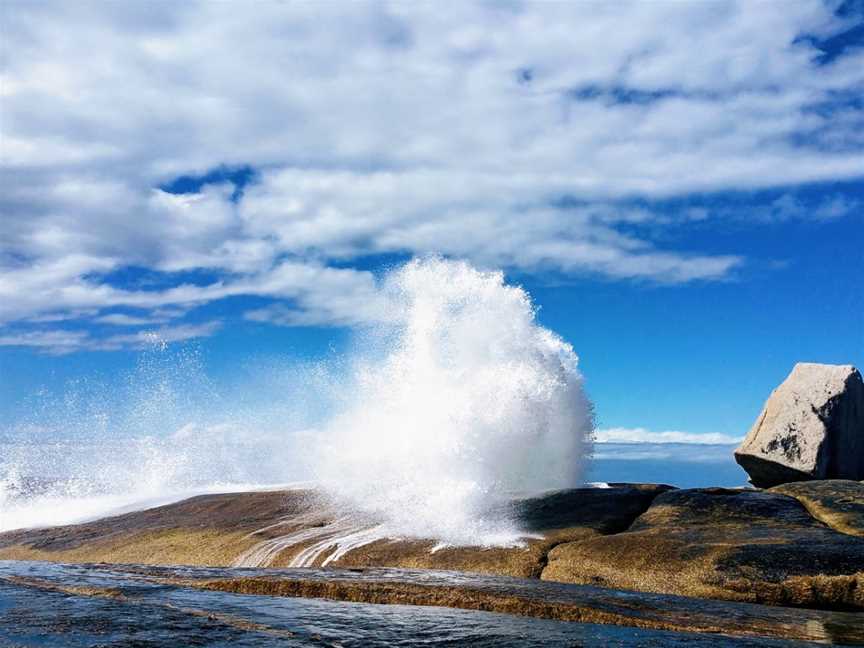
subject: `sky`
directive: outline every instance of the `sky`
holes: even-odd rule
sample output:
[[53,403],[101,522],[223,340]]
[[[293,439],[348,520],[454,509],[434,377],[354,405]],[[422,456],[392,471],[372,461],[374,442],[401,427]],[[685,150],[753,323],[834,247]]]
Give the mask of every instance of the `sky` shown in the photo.
[[767,396],[798,361],[864,364],[864,3],[797,0],[786,2],[254,2],[25,2],[6,0],[0,16],[0,190],[0,429],[32,413],[33,398],[91,376],[123,376],[153,344],[195,345],[215,382],[232,380],[250,358],[281,356],[305,361],[338,353],[350,344],[352,329],[379,319],[375,304],[381,273],[415,256],[439,255],[502,271],[533,296],[539,321],[574,345],[604,440],[730,443],[745,434]]

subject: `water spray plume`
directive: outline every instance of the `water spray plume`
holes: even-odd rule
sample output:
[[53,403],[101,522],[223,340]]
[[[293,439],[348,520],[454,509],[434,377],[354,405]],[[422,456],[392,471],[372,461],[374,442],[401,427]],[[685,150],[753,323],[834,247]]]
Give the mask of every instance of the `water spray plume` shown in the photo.
[[539,325],[529,296],[522,288],[505,284],[502,272],[481,272],[463,262],[428,259],[411,262],[388,275],[382,287],[389,310],[386,324],[367,331],[361,338],[348,404],[326,427],[312,455],[318,481],[333,494],[382,521],[391,534],[438,539],[452,544],[507,543],[519,535],[513,522],[493,513],[508,495],[577,485],[590,445],[592,418],[572,347],[555,334]]
[[539,324],[530,297],[522,288],[506,284],[500,272],[482,272],[463,262],[435,258],[412,261],[387,273],[380,282],[378,323],[357,330],[351,351],[344,357],[313,363],[274,360],[248,374],[231,391],[207,377],[200,355],[185,347],[149,350],[126,378],[98,388],[98,381],[85,381],[58,399],[46,399],[35,418],[8,434],[0,461],[0,529],[77,521],[145,501],[178,497],[193,492],[226,490],[313,480],[336,508],[332,522],[293,540],[290,534],[253,549],[243,564],[262,564],[295,542],[303,545],[302,562],[333,559],[346,550],[385,537],[432,538],[443,544],[510,544],[518,542],[522,532],[501,504],[512,495],[578,485],[590,447],[593,421],[572,346]]

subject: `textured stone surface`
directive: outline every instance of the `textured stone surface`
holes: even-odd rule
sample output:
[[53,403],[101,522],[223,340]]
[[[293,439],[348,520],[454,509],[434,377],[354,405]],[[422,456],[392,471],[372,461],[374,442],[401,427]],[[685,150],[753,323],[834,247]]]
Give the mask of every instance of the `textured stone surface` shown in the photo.
[[864,537],[864,483],[848,480],[821,480],[785,484],[772,488],[771,491],[794,497],[803,505],[814,518],[836,530],[847,534]]
[[[852,535],[860,502],[858,482],[833,481],[792,484],[773,491],[710,489],[673,490],[666,486],[618,484],[606,489],[574,489],[511,502],[510,511],[534,537],[518,548],[449,547],[433,551],[435,541],[386,539],[355,547],[327,566],[347,568],[390,567],[453,570],[546,579],[624,589],[762,603],[843,609],[864,609],[864,538]],[[70,563],[99,562],[230,566],[245,551],[303,530],[317,532],[345,514],[315,491],[292,491],[211,495],[81,525],[0,533],[0,559],[36,559]],[[266,564],[275,567],[287,566],[308,543],[284,543]],[[321,566],[330,549],[317,556],[310,566]]]
[[590,538],[559,545],[550,551],[543,579],[653,592],[773,604],[818,607],[864,609],[864,539],[837,532],[812,517],[796,499],[781,494],[742,489],[686,489],[667,492],[657,497],[650,508],[625,532],[600,538]]
[[[433,541],[380,541],[356,548],[331,565],[345,567],[363,567],[378,566],[450,570],[538,578],[546,564],[546,553],[555,545],[581,538],[602,536],[624,530],[646,509],[657,495],[672,488],[664,485],[644,484],[610,484],[610,488],[580,488],[547,493],[541,496],[513,501],[511,512],[524,530],[540,537],[528,540],[523,547],[448,547],[431,551],[437,543]],[[274,566],[286,566],[293,552],[285,552],[283,558],[274,562]],[[320,558],[314,565],[321,565]]]
[[203,565],[229,565],[235,557],[255,544],[258,539],[248,536],[251,532],[286,518],[295,518],[327,508],[327,501],[312,490],[293,490],[202,495],[167,505],[75,525],[11,531],[0,534],[0,558],[77,562],[101,562]]
[[[230,566],[240,555],[262,543],[307,530],[321,528],[346,515],[323,496],[310,489],[197,496],[181,502],[79,525],[0,533],[0,558],[76,562],[101,562]],[[548,549],[557,543],[624,530],[647,509],[654,497],[672,487],[660,485],[612,484],[610,488],[582,488],[547,493],[537,497],[515,500],[506,512],[519,520],[526,531],[539,537],[529,539],[523,547],[449,547],[432,552],[437,543],[433,540],[383,539],[354,549],[330,564],[337,566],[377,566],[448,569],[537,578],[544,567]],[[287,566],[298,553],[321,538],[317,537],[306,543],[286,543],[266,564],[272,566]],[[319,566],[331,552],[325,550],[310,566]]]
[[769,487],[784,483],[812,479],[864,479],[864,383],[859,372],[850,365],[831,365],[799,363],[781,385],[771,394],[755,424],[735,453],[736,460],[748,473],[753,484],[760,487]]

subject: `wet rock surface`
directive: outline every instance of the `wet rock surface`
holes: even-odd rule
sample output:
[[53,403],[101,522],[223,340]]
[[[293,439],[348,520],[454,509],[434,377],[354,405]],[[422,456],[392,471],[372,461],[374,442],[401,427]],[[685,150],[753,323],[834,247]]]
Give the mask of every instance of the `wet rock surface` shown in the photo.
[[[0,558],[50,560],[73,562],[111,562],[229,566],[246,552],[271,541],[273,549],[264,565],[286,566],[323,536],[308,533],[313,539],[282,542],[281,538],[303,538],[297,532],[325,530],[346,515],[323,496],[311,490],[199,496],[182,502],[80,525],[8,532],[0,535]],[[383,538],[348,552],[332,564],[343,566],[378,566],[449,569],[539,578],[549,548],[561,542],[615,532],[626,528],[649,507],[655,496],[672,488],[664,485],[611,484],[609,488],[584,488],[561,491],[513,501],[507,510],[528,533],[541,537],[527,539],[522,547],[447,547],[433,551],[436,541]],[[319,566],[332,554],[327,549],[306,566]],[[364,520],[350,521],[339,529],[350,535],[352,524],[363,525]]]
[[813,479],[864,479],[864,381],[856,368],[850,365],[833,365],[798,363],[785,381],[769,397],[758,419],[735,453],[735,459],[749,475],[752,483],[759,487],[769,487],[789,482]]
[[[656,496],[673,488],[665,485],[641,484],[609,484],[609,488],[581,488],[548,493],[538,497],[519,499],[512,502],[508,512],[526,532],[542,537],[527,539],[524,547],[451,547],[437,548],[434,541],[382,540],[351,550],[332,565],[362,567],[379,566],[452,570],[538,578],[546,564],[546,555],[551,548],[563,542],[615,533],[627,528],[651,503]],[[274,561],[273,565],[288,565],[289,551],[280,560]],[[321,566],[323,557],[312,565]]]
[[783,494],[742,489],[689,489],[665,492],[656,498],[649,509],[625,532],[601,538],[592,538],[559,545],[551,550],[541,578],[619,588],[791,606],[864,609],[864,539],[835,531],[811,516],[799,501]]
[[0,562],[0,645],[78,646],[97,645],[333,646],[446,645],[509,646],[801,646],[813,643],[858,644],[864,640],[861,616],[852,613],[785,609],[754,605],[625,592],[533,580],[447,572],[380,569],[356,570],[254,570],[136,566],[89,566],[26,562]]
[[11,531],[0,534],[0,558],[54,560],[73,562],[121,562],[157,564],[230,565],[237,555],[254,545],[258,540],[248,534],[282,520],[297,518],[315,511],[327,511],[327,499],[313,490],[291,490],[216,494],[196,496],[176,503],[75,525]]
[[[293,566],[299,557],[307,556],[306,567],[439,569],[530,578],[659,593],[812,608],[864,610],[864,537],[860,537],[863,484],[837,480],[790,484],[768,491],[745,489],[673,489],[669,486],[614,484],[609,488],[573,489],[510,502],[507,510],[531,536],[518,547],[436,547],[434,541],[382,538],[338,548],[337,532],[352,537],[356,520],[340,511],[321,494],[307,490],[203,496],[166,506],[81,525],[0,533],[0,559],[213,566]],[[251,555],[258,558],[244,563],[241,558]]]
[[811,516],[835,530],[843,533],[864,538],[864,483],[848,480],[821,480],[819,481],[797,482],[778,486],[771,489],[772,492],[788,495],[798,500],[807,510]]

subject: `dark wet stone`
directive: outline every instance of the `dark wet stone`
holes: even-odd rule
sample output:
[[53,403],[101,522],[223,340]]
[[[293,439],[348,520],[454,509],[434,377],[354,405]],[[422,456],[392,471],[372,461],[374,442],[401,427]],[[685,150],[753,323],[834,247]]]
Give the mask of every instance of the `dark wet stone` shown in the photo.
[[176,568],[145,566],[77,566],[21,562],[0,562],[0,640],[38,630],[42,647],[93,645],[91,629],[97,628],[105,645],[126,645],[137,638],[153,646],[196,645],[299,645],[387,646],[391,645],[554,646],[798,646],[811,641],[854,644],[864,641],[860,614],[788,609],[613,590],[524,579],[447,572],[380,569],[361,570]]
[[612,483],[606,488],[584,488],[555,491],[536,497],[526,498],[515,501],[512,506],[516,518],[528,532],[547,532],[559,529],[578,527],[589,528],[603,534],[616,533],[626,529],[636,518],[648,508],[656,496],[675,488],[667,485]]

